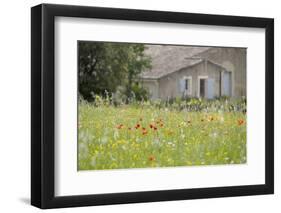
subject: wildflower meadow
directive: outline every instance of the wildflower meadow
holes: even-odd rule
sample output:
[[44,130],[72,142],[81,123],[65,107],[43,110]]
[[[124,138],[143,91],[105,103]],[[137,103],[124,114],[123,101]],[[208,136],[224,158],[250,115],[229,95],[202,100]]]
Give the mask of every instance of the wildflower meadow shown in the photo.
[[161,167],[190,166],[228,164],[239,164],[246,163],[246,102],[244,99],[234,100],[223,99],[209,100],[197,99],[166,101],[155,100],[141,101],[133,101],[129,103],[116,104],[111,98],[102,98],[96,95],[95,102],[79,101],[78,142],[78,170],[94,170],[117,169]]

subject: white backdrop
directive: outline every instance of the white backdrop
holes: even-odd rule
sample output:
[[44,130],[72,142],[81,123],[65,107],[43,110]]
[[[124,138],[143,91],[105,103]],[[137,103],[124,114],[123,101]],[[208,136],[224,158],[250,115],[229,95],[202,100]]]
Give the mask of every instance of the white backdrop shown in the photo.
[[[1,136],[0,162],[1,166],[0,187],[1,191],[0,196],[1,203],[0,208],[0,212],[39,212],[39,210],[28,205],[30,193],[30,7],[42,2],[37,0],[23,1],[11,1],[2,2],[1,7],[1,37],[0,41],[1,67],[0,90],[2,95],[0,108]],[[78,208],[67,209],[51,210],[57,212],[90,212],[94,211],[105,212],[140,212],[151,211],[152,208],[154,212],[169,212],[173,211],[182,212],[243,212],[276,212],[280,205],[281,195],[281,171],[280,167],[281,157],[280,146],[278,142],[281,138],[281,133],[278,131],[281,126],[280,114],[281,112],[281,95],[280,97],[281,86],[276,83],[275,90],[275,109],[275,126],[276,133],[275,137],[276,171],[276,195],[271,195],[244,197],[168,202],[128,205]],[[281,21],[280,6],[277,1],[270,0],[258,2],[241,0],[231,1],[220,0],[206,1],[199,1],[175,0],[171,1],[155,0],[134,0],[136,1],[126,0],[119,1],[109,0],[105,1],[83,0],[78,1],[72,0],[67,0],[51,1],[45,0],[46,3],[76,4],[99,6],[178,11],[234,15],[256,16],[275,17],[275,49],[276,59],[280,58],[281,50],[280,40],[281,34]],[[281,66],[280,61],[276,60],[275,67],[275,82],[281,82],[281,77],[280,72]]]

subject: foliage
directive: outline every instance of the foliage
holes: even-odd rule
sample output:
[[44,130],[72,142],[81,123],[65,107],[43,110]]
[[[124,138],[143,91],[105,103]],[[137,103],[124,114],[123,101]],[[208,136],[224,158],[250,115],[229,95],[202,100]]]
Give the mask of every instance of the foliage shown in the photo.
[[137,101],[147,101],[149,98],[149,92],[147,90],[140,86],[141,85],[136,83],[132,85],[131,90],[131,95],[132,93],[131,97],[135,99]]
[[171,110],[176,110],[181,111],[181,110],[193,112],[200,112],[202,111],[207,112],[211,112],[215,111],[220,112],[241,112],[246,113],[247,104],[245,97],[232,99],[228,98],[207,99],[195,98],[188,98],[184,99],[180,98],[175,98],[166,100],[158,99],[149,99],[149,93],[137,84],[133,84],[131,92],[131,98],[126,101],[126,97],[123,95],[125,92],[124,88],[120,88],[118,93],[118,89],[115,95],[110,97],[110,94],[105,90],[106,99],[110,99],[112,105],[117,106],[127,104],[133,104],[137,107],[141,107],[146,106],[154,107],[160,109],[164,108],[168,108]]
[[124,92],[127,97],[130,97],[130,93],[133,84],[137,79],[137,77],[141,72],[150,67],[151,59],[144,55],[145,46],[141,44],[112,43],[108,42],[96,42],[80,41],[78,46],[79,56],[79,94],[85,99],[89,101],[93,101],[93,94],[98,95],[105,96],[105,90],[109,93],[115,93],[118,86],[122,86],[126,88]]

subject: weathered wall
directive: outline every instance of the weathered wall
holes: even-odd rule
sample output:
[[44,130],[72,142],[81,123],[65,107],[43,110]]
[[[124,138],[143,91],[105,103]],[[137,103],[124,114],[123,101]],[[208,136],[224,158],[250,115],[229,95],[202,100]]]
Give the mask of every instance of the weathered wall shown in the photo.
[[219,96],[219,73],[220,69],[219,67],[209,63],[207,65],[207,71],[205,68],[205,63],[201,63],[194,66],[186,68],[184,68],[178,71],[166,76],[159,79],[159,98],[163,99],[179,97],[182,97],[183,94],[180,91],[179,83],[180,79],[182,79],[186,76],[191,76],[192,78],[192,95],[190,96],[197,97],[198,95],[198,76],[207,76],[211,78],[215,79],[215,89],[214,87],[215,96]]
[[234,87],[233,93],[232,95],[236,97],[246,96],[246,48],[212,48],[210,49],[197,55],[198,56],[206,58],[225,67],[228,71],[232,72],[233,83]]
[[158,80],[151,80],[145,79],[147,80],[142,80],[142,84],[144,88],[145,88],[149,91],[150,97],[151,99],[155,99],[159,98],[158,89],[159,91],[159,85]]

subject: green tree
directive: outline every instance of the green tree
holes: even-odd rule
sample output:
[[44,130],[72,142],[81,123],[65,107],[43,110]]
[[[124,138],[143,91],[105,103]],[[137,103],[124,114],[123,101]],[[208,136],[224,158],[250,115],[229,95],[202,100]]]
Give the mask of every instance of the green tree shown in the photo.
[[[138,87],[134,86],[133,88],[133,84],[137,81],[137,77],[143,70],[151,67],[151,62],[149,58],[144,55],[145,46],[141,44],[134,44],[129,46],[130,50],[128,52],[128,56],[127,73],[126,92],[127,100],[132,97],[133,93],[135,93],[141,91]],[[137,87],[137,90],[133,89]],[[137,97],[139,96],[134,96]]]
[[85,99],[89,101],[93,100],[92,94],[105,95],[105,91],[115,93],[118,86],[126,87],[126,96],[130,99],[133,83],[138,81],[137,77],[141,72],[150,67],[151,59],[144,54],[145,46],[141,44],[114,43],[106,42],[92,42],[82,41],[78,43],[79,59],[79,92],[83,97]]

